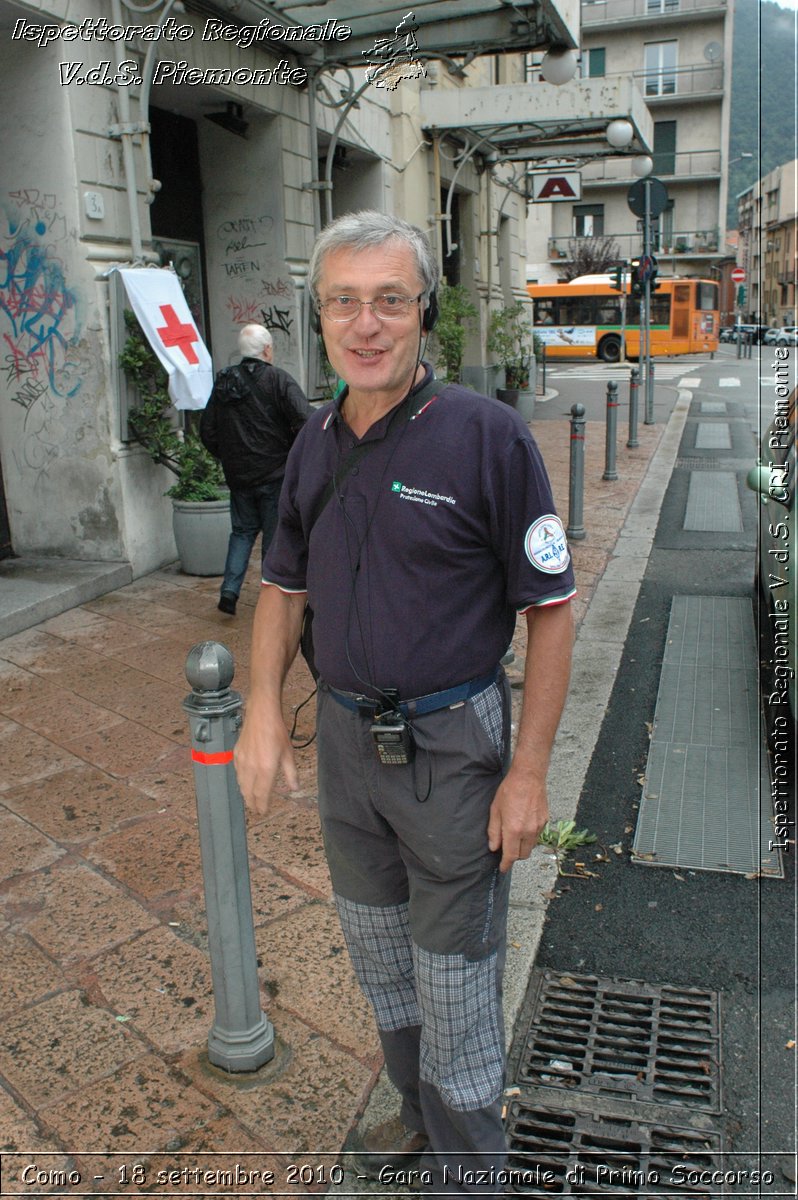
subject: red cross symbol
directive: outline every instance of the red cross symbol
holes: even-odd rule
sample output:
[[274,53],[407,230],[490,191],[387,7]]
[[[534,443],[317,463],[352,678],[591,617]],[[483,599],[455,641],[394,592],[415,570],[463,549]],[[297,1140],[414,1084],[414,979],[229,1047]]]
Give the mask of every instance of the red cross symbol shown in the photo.
[[178,346],[189,364],[197,364],[199,360],[192,343],[200,340],[195,325],[181,323],[172,305],[161,305],[160,310],[166,323],[165,327],[155,328],[165,347]]

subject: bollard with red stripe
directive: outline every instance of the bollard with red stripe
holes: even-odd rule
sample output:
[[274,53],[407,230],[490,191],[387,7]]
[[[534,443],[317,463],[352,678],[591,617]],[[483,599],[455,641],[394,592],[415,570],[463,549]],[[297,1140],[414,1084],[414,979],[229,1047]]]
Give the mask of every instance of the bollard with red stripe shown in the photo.
[[607,385],[606,402],[605,458],[605,468],[602,478],[608,481],[613,481],[618,479],[616,464],[617,411],[618,407],[618,385],[616,381],[610,380]]
[[584,472],[585,410],[584,405],[577,403],[571,406],[570,439],[569,504],[569,518],[566,533],[569,540],[583,540],[586,536],[583,520]]
[[216,1018],[208,1037],[208,1057],[212,1064],[231,1072],[255,1071],[274,1057],[274,1029],[261,1010],[244,811],[233,762],[233,751],[241,721],[241,696],[229,688],[234,676],[233,656],[226,647],[213,641],[196,644],[187,657],[185,672],[193,691],[182,704],[189,716],[191,743]]

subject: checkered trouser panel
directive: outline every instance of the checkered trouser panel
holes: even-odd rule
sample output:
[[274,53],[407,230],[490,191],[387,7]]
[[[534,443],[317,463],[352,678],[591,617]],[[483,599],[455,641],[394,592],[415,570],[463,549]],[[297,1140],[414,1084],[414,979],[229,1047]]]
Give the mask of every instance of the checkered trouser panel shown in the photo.
[[502,1092],[504,1062],[502,1029],[497,988],[497,955],[473,963],[461,955],[438,955],[411,944],[407,905],[375,907],[358,904],[336,895],[339,917],[358,981],[374,1010],[378,1027],[387,1031],[422,1025],[420,1076],[438,1090],[447,1106],[460,1111],[478,1110],[494,1102]]
[[336,894],[335,899],[342,928],[358,981],[374,1010],[376,1022],[380,1029],[391,1031],[421,1025],[421,1016],[416,997],[407,904],[385,907],[372,907],[350,901]]
[[502,691],[498,684],[494,683],[470,699],[475,712],[488,736],[495,746],[500,758],[504,755],[504,747]]
[[504,1059],[502,1030],[497,987],[497,958],[495,954],[483,960],[472,962],[459,955],[438,955],[413,946],[422,1018],[420,1077],[435,1087],[450,1108],[465,1111],[483,1108],[495,1102],[501,1094],[504,1081]]

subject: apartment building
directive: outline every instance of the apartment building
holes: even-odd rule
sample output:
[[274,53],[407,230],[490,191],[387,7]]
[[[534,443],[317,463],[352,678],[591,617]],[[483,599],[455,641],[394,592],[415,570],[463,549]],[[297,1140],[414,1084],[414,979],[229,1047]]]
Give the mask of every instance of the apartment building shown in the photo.
[[738,214],[739,240],[737,262],[746,271],[745,296],[742,319],[774,326],[796,325],[796,283],[798,279],[798,160],[794,159],[774,169],[738,196]]
[[[526,54],[579,44],[579,0],[453,0],[422,6],[417,13],[345,0],[272,0],[0,0],[0,120],[4,149],[0,239],[0,518],[0,553],[128,563],[134,577],[175,558],[167,477],[128,436],[125,380],[118,366],[125,303],[116,267],[133,264],[173,264],[217,369],[235,359],[237,329],[255,319],[273,328],[276,361],[319,396],[318,347],[308,328],[307,263],[316,232],[332,217],[357,207],[378,207],[425,227],[437,247],[445,277],[467,287],[480,313],[465,363],[484,371],[484,336],[491,307],[524,293],[525,194],[514,163],[560,109],[553,89],[537,89],[533,123],[523,73]],[[620,88],[588,116],[593,125],[622,117],[640,126]],[[486,106],[467,97],[494,96],[489,130],[478,127]]]
[[[726,157],[728,143],[732,16],[727,0],[584,0],[582,6],[581,77],[608,81],[630,73],[647,104],[653,123],[653,174],[667,188],[668,204],[654,227],[652,249],[657,256],[661,273],[711,276],[725,253]],[[642,242],[637,220],[626,203],[629,186],[637,180],[634,150],[607,158],[581,161],[582,189],[580,200],[551,206],[548,214],[531,213],[533,252],[527,274],[545,281],[557,278],[557,269],[569,260],[573,238],[611,237],[625,261],[641,252]]]

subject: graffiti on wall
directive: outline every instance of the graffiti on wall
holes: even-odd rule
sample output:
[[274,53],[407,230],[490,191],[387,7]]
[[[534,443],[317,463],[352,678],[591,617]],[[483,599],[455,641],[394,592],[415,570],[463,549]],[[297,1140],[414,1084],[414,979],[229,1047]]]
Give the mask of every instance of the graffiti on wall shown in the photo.
[[294,292],[293,281],[272,273],[273,249],[270,242],[275,220],[266,213],[259,216],[243,215],[220,223],[217,227],[217,238],[222,248],[222,264],[227,279],[235,281],[234,288],[224,299],[233,324],[263,323],[273,331],[281,332],[290,338],[293,324],[292,307]]
[[59,213],[56,197],[32,188],[7,194],[0,231],[0,363],[12,400],[27,409],[48,390],[60,398],[74,395],[81,386],[79,357],[74,351],[80,336],[79,306],[76,293],[67,286],[63,263],[59,251],[67,236],[65,218]]
[[62,253],[66,246],[67,228],[55,195],[31,188],[7,193],[0,207],[0,374],[9,400],[24,410],[23,436],[13,450],[19,467],[40,470],[62,452],[62,440],[57,425],[62,402],[78,392],[90,364],[80,346],[80,308],[76,292],[67,285]]

